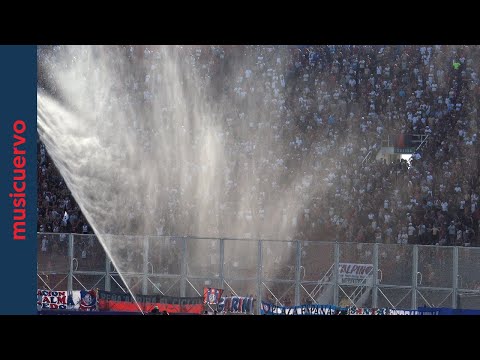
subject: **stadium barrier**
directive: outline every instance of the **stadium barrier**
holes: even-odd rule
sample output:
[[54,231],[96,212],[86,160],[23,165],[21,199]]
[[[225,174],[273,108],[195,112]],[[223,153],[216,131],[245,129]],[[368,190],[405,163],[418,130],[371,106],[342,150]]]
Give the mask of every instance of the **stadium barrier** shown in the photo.
[[[310,241],[287,241],[232,239],[210,239],[186,237],[132,237],[128,240],[144,244],[138,265],[123,278],[135,280],[134,293],[178,297],[200,297],[205,287],[223,289],[225,297],[246,296],[256,299],[253,313],[260,314],[262,301],[278,306],[290,306],[304,304],[330,304],[341,307],[354,306],[358,308],[416,309],[420,307],[480,310],[480,248],[389,244]],[[128,293],[127,288],[95,235],[38,233],[38,289],[52,291],[62,290],[69,293],[77,289],[87,292],[94,289],[118,293]],[[79,250],[88,248],[86,256]],[[241,256],[247,252],[253,256]]]

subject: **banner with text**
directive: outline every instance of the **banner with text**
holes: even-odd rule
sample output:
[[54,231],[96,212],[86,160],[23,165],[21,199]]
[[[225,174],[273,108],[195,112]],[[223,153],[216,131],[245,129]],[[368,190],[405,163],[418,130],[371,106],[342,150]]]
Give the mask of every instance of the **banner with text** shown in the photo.
[[253,314],[254,310],[254,304],[256,300],[251,296],[244,297],[234,296],[229,297],[221,297],[216,310],[220,313],[234,313]]
[[278,306],[262,301],[261,312],[262,315],[438,315],[442,313],[437,309],[402,310],[398,309],[380,308],[373,308],[357,307],[353,306],[349,307],[337,307],[332,305],[307,304],[296,306]]
[[435,309],[427,309],[409,310],[393,309],[389,309],[389,311],[388,315],[440,315],[439,311]]
[[43,290],[39,289],[37,292],[37,310],[68,310],[91,311],[96,310],[97,301],[96,300],[96,294],[95,290],[85,291],[87,290],[74,291],[70,294],[66,291],[59,291]]
[[355,285],[366,284],[368,280],[373,278],[373,264],[343,263],[339,263],[339,285]]
[[279,306],[268,303],[262,301],[261,312],[262,315],[336,315],[340,309],[332,305],[306,304],[297,306]]
[[42,290],[38,289],[37,292],[37,310],[53,310],[60,309],[64,310],[68,309],[67,305],[68,295],[67,291],[60,291]]

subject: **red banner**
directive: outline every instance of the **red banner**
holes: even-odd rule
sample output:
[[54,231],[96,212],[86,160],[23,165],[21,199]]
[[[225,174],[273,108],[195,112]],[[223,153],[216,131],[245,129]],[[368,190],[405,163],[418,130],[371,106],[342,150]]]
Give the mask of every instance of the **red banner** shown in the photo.
[[[203,304],[188,305],[184,305],[155,303],[149,303],[145,304],[139,304],[139,305],[143,312],[151,312],[154,307],[157,306],[160,312],[166,311],[170,314],[173,313],[180,313],[201,314],[204,308]],[[139,308],[136,303],[132,302],[128,302],[107,300],[98,300],[98,309],[101,311],[115,311],[136,312],[140,312]]]
[[164,311],[171,313],[201,314],[204,310],[203,299],[202,297],[191,298],[185,297],[173,297],[158,295],[135,295],[136,303],[130,294],[118,293],[113,293],[99,290],[98,297],[98,311],[113,311],[136,312],[140,312],[140,308],[145,314],[150,312],[157,306],[160,313]]

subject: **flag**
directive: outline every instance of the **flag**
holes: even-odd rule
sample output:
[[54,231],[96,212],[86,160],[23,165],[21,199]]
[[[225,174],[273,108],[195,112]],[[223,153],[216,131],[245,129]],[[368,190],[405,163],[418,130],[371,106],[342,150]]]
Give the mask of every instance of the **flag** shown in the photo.
[[218,303],[223,292],[223,289],[209,288],[204,288],[204,303],[212,305],[213,304],[218,304]]
[[96,309],[96,294],[95,290],[86,291],[81,289],[80,294],[80,303],[79,310],[87,311],[91,311]]

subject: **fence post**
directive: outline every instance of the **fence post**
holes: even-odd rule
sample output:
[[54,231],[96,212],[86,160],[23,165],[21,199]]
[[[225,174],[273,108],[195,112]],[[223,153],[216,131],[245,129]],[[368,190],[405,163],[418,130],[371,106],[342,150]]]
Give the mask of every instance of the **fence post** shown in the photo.
[[69,234],[68,243],[68,256],[70,265],[69,268],[67,284],[67,294],[71,294],[73,290],[73,267],[74,251],[73,234],[71,233]]
[[301,262],[301,245],[299,240],[296,240],[296,254],[295,275],[295,305],[301,305],[300,300],[300,286],[301,278],[300,274]]
[[414,245],[413,247],[412,260],[412,301],[411,308],[416,310],[417,308],[417,288],[418,266],[418,245]]
[[257,302],[256,306],[257,314],[260,315],[261,313],[262,291],[263,273],[262,265],[263,261],[262,256],[262,240],[258,240],[258,246],[257,267]]
[[[112,265],[111,259],[109,254],[105,251],[105,291],[111,291],[111,271]],[[104,244],[105,249],[106,249],[110,248],[111,240],[112,239],[108,236],[104,236],[103,238]]]
[[334,245],[334,267],[333,271],[334,277],[334,290],[333,297],[334,297],[333,301],[335,306],[339,306],[339,274],[340,252],[339,243],[337,240]]
[[224,250],[224,239],[220,239],[219,246],[219,272],[220,284],[220,288],[223,289],[224,287],[224,261],[225,257]]
[[106,265],[105,272],[106,272],[105,279],[105,291],[111,291],[111,277],[110,273],[111,265],[111,261],[109,257],[107,255],[106,258],[106,262],[105,267]]
[[452,283],[453,287],[452,296],[452,307],[453,309],[457,309],[458,305],[457,301],[458,293],[458,255],[459,251],[458,250],[458,246],[453,247],[453,269],[452,273],[453,279]]
[[186,287],[187,267],[187,238],[183,237],[182,261],[181,271],[180,288],[180,296],[185,298],[186,294]]
[[378,249],[379,245],[378,243],[374,243],[373,252],[373,278],[372,299],[372,307],[374,308],[378,308]]
[[147,295],[148,291],[148,265],[149,245],[149,237],[145,236],[147,237],[144,237],[143,256],[143,270],[142,289],[142,293],[143,295]]

